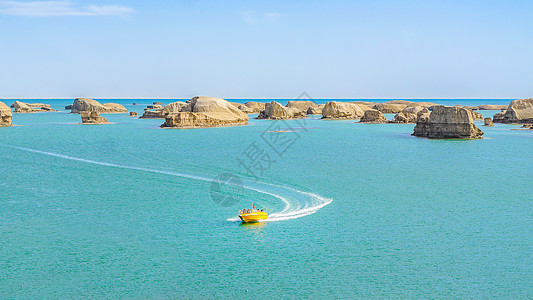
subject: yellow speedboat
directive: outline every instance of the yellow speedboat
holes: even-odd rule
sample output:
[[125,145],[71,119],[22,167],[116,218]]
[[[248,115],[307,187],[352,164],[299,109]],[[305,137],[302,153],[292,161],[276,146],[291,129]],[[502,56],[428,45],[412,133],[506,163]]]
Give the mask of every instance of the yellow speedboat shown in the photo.
[[254,205],[252,209],[244,209],[240,211],[239,212],[239,217],[243,223],[248,223],[259,222],[267,219],[268,218],[268,214],[262,210],[255,209]]

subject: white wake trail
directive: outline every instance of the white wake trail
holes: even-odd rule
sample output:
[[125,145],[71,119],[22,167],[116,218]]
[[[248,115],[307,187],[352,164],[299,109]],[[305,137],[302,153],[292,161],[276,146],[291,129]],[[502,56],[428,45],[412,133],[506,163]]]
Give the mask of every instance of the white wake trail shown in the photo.
[[[290,187],[248,180],[242,180],[243,184],[243,188],[274,197],[284,203],[283,211],[271,213],[266,221],[273,222],[299,218],[305,216],[312,214],[332,202],[332,199],[326,198],[316,194],[298,190]],[[208,182],[212,182],[213,178],[180,172],[176,172],[115,164],[91,160],[50,152],[4,144],[3,146],[10,148],[28,152],[40,154],[59,158],[69,160],[98,165],[116,168],[132,170],[173,176]],[[228,221],[239,221],[239,218],[229,218]]]

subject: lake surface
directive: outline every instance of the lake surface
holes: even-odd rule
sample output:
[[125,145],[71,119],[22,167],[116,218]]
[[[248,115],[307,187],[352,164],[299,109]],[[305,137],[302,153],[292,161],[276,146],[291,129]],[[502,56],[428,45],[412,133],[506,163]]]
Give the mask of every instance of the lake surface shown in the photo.
[[[483,140],[430,140],[411,136],[414,125],[388,124],[357,124],[350,120],[328,121],[312,117],[306,120],[276,121],[251,119],[249,126],[182,130],[158,128],[162,120],[130,118],[123,114],[104,114],[113,125],[79,126],[80,115],[61,112],[14,115],[13,123],[21,126],[0,128],[1,191],[0,204],[0,298],[256,298],[425,298],[533,298],[533,131],[516,130],[516,125],[479,126],[485,133]],[[253,204],[271,213],[272,221],[244,226],[235,220],[238,210]],[[444,104],[508,104],[510,100],[428,100]],[[151,100],[112,100],[140,113]],[[73,100],[41,100],[59,110]],[[488,117],[496,111],[479,111]]]

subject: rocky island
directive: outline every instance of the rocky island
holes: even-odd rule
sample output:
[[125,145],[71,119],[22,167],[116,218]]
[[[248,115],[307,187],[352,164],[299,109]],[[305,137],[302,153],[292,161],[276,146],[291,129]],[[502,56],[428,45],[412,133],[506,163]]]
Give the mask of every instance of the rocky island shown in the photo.
[[462,107],[452,106],[435,106],[431,113],[423,113],[418,116],[413,135],[415,136],[422,137],[442,139],[456,138],[463,139],[477,139],[482,138],[483,132],[473,124],[474,116],[471,110]]
[[513,100],[504,111],[498,113],[493,116],[493,122],[497,123],[518,124],[533,123],[533,98],[529,98],[527,99],[523,99]]
[[20,101],[16,101],[10,106],[14,109],[14,113],[28,113],[45,112],[54,111],[49,104],[37,103],[25,103]]
[[12,112],[11,110],[5,103],[1,102],[0,103],[0,127],[5,127],[12,126]]
[[257,119],[270,119],[277,120],[286,119],[305,118],[307,109],[305,112],[300,108],[294,107],[285,107],[275,101],[265,104],[265,109],[261,111],[257,117]]
[[123,105],[115,103],[108,103],[102,104],[95,100],[88,98],[76,98],[71,106],[67,106],[66,109],[69,108],[72,114],[73,113],[90,112],[95,111],[101,113],[128,113],[127,109]]
[[243,112],[229,102],[220,98],[197,96],[187,101],[185,106],[180,107],[178,112],[168,114],[165,118],[165,122],[160,126],[166,128],[199,128],[212,127],[227,126],[246,125],[249,119],[246,113]]
[[100,124],[109,124],[109,123],[106,118],[100,116],[100,113],[96,111],[84,111],[80,113],[82,121],[82,124],[89,124],[93,125]]

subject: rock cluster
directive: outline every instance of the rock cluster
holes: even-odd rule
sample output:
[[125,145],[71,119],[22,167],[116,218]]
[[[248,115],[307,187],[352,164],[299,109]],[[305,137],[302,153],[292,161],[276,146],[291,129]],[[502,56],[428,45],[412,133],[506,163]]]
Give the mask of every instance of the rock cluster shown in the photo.
[[82,124],[108,124],[108,122],[106,118],[100,116],[100,113],[97,111],[83,111],[80,113],[82,121]]
[[365,123],[386,123],[387,121],[386,117],[384,117],[383,113],[377,110],[373,109],[370,109],[365,111],[363,116],[360,121],[360,122]]
[[165,116],[165,121],[160,127],[183,128],[190,128],[213,127],[223,126],[246,125],[249,118],[246,114],[224,99],[219,98],[199,96],[200,97],[195,97],[187,101],[185,106],[181,107],[179,112],[169,114]]
[[308,115],[322,115],[323,109],[325,105],[326,104],[321,104],[315,107],[309,107],[306,113]]
[[245,104],[241,104],[237,106],[240,110],[248,114],[254,114],[259,113],[263,110],[265,109],[266,103],[249,101],[251,102],[246,102]]
[[127,109],[123,105],[115,103],[106,103],[102,105],[101,103],[95,100],[87,98],[75,98],[74,102],[70,108],[72,113],[90,112],[95,111],[101,113],[128,113]]
[[286,106],[288,108],[293,108],[298,110],[303,114],[307,114],[307,111],[312,108],[318,108],[319,106],[315,103],[311,101],[288,101],[288,102]]
[[408,106],[400,112],[396,114],[393,118],[389,123],[401,123],[405,124],[414,123],[416,122],[419,115],[425,113],[429,113],[429,111],[427,107],[423,106]]
[[533,130],[533,124],[524,124],[522,127],[522,128],[529,129]]
[[322,111],[322,119],[358,119],[364,115],[364,110],[358,105],[353,103],[332,101],[326,103]]
[[473,124],[474,118],[471,110],[465,108],[452,106],[435,106],[431,113],[423,113],[419,115],[415,126],[413,135],[415,136],[433,138],[452,138],[473,139],[482,138],[483,132]]
[[166,117],[167,115],[184,111],[186,111],[187,103],[182,101],[177,101],[164,106],[157,104],[151,105],[145,108],[143,115],[139,118],[149,118],[162,119]]
[[130,117],[134,117],[138,116],[138,113],[136,112],[130,112]]
[[6,103],[0,102],[0,127],[4,127],[11,126],[12,124],[12,113],[11,109],[5,104]]
[[51,105],[40,103],[25,103],[20,101],[16,101],[10,106],[14,108],[14,112],[17,113],[32,113],[41,112],[54,111],[51,107]]
[[257,117],[257,119],[269,119],[278,120],[283,119],[306,118],[306,112],[304,112],[298,108],[294,107],[285,107],[275,101],[270,102],[265,104],[265,109],[261,111]]
[[524,99],[514,100],[509,104],[506,110],[493,116],[494,122],[523,124],[526,123],[533,123],[533,98]]

